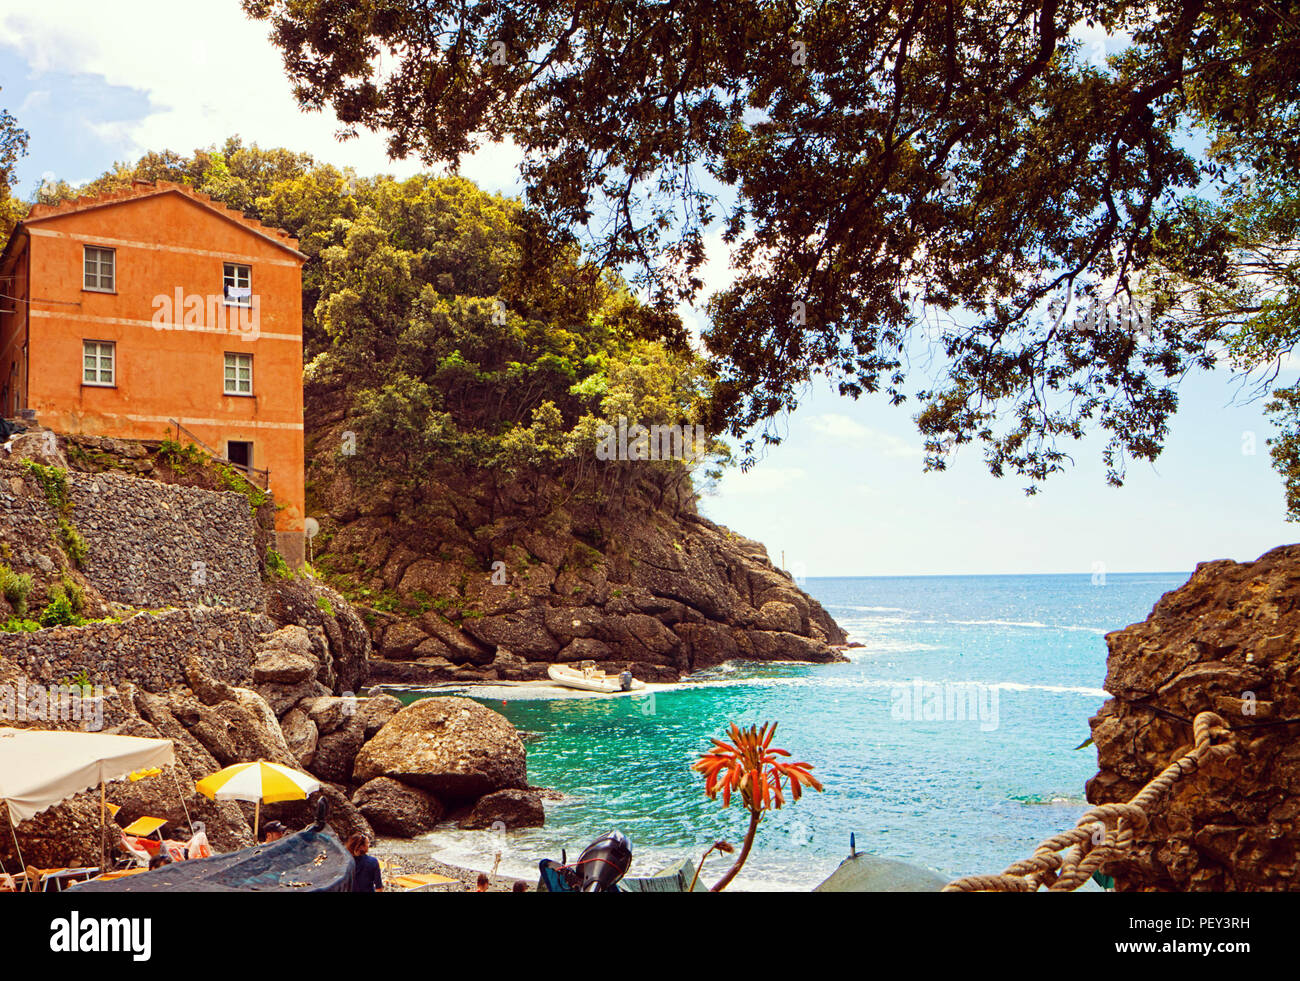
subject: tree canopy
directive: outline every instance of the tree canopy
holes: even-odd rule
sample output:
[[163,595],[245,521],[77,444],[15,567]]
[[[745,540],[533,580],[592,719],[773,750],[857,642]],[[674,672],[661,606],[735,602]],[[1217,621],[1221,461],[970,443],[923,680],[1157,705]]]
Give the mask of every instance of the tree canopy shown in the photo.
[[[680,319],[639,303],[620,279],[592,264],[573,246],[541,252],[528,247],[528,229],[518,201],[482,191],[466,178],[367,176],[315,163],[309,155],[247,145],[234,136],[221,145],[185,155],[169,152],[148,153],[135,163],[121,163],[83,188],[47,184],[41,195],[48,201],[111,190],[138,180],[168,179],[187,184],[296,236],[309,260],[304,269],[304,332],[308,382],[344,393],[366,449],[347,461],[358,475],[390,479],[412,490],[436,467],[480,468],[510,475],[525,466],[588,484],[598,475],[594,457],[601,425],[616,424],[619,414],[640,425],[692,425],[699,421],[711,380],[701,360],[682,344]],[[676,478],[727,459],[728,448],[715,440],[707,460],[667,460],[657,468]]]
[[[350,132],[363,127],[386,133],[391,154],[451,163],[483,142],[509,140],[523,152],[526,205],[551,241],[582,241],[602,265],[625,270],[663,307],[698,291],[707,232],[720,228],[739,276],[711,300],[706,341],[716,375],[707,418],[754,446],[773,436],[772,417],[797,405],[810,380],[829,378],[847,396],[881,393],[896,404],[912,399],[931,467],[942,468],[952,445],[979,442],[992,473],[1014,472],[1035,484],[1065,466],[1068,444],[1096,426],[1107,435],[1106,462],[1115,483],[1129,461],[1159,455],[1184,373],[1211,365],[1223,339],[1190,329],[1142,279],[1151,268],[1194,277],[1229,262],[1238,232],[1229,213],[1203,205],[1246,171],[1293,184],[1300,161],[1300,11],[1295,3],[995,1],[982,3],[758,0],[594,0],[468,0],[464,2],[243,0],[248,13],[267,22],[299,101],[308,110],[331,106]],[[1076,30],[1084,25],[1127,43],[1103,63],[1089,58]],[[927,329],[945,368],[928,378],[910,364],[919,328]]]
[[26,212],[26,204],[12,193],[16,182],[15,167],[19,158],[27,153],[28,133],[19,126],[14,116],[7,110],[0,109],[0,242],[6,241],[13,228]]

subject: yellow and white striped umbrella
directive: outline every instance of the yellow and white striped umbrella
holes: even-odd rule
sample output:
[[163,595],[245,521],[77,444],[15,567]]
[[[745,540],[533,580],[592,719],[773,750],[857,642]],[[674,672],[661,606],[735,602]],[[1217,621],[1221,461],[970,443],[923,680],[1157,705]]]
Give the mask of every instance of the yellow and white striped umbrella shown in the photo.
[[321,782],[309,774],[280,765],[263,761],[257,761],[231,765],[197,782],[196,790],[214,800],[242,800],[255,802],[254,838],[258,833],[261,804],[292,800],[302,800],[322,787]]
[[321,782],[309,774],[280,765],[263,761],[256,761],[231,765],[197,782],[196,789],[213,800],[241,800],[268,803],[291,800],[301,800],[322,787]]

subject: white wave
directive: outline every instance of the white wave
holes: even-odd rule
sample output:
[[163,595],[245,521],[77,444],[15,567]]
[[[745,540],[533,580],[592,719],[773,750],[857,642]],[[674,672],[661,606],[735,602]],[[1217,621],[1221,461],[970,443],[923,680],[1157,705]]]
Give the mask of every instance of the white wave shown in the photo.
[[832,606],[828,609],[837,609],[850,610],[860,612],[881,612],[914,613],[918,611],[911,609],[883,606],[873,606],[845,605],[843,606]]
[[1078,625],[1049,624],[1037,621],[1014,621],[995,619],[989,620],[957,620],[941,621],[955,625],[984,626],[1001,626],[1034,629],[1045,629],[1089,632],[1102,635],[1110,631],[1105,629]]
[[[670,690],[701,687],[715,688],[754,687],[831,688],[838,690],[858,688],[875,689],[892,689],[912,686],[914,678],[882,679],[808,676],[804,677],[752,677],[684,682],[664,687]],[[920,679],[924,684],[977,686],[1006,691],[1036,691],[1054,694],[1071,694],[1108,699],[1109,694],[1103,690],[1084,686],[1037,684],[1010,681],[988,682],[967,678],[938,678],[926,677]]]

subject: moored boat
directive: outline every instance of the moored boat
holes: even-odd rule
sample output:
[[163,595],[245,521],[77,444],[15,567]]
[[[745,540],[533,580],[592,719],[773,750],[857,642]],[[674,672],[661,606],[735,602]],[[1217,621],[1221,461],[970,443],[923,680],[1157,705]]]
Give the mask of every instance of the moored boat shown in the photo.
[[275,841],[208,858],[173,863],[154,870],[124,877],[102,877],[68,887],[71,892],[344,892],[351,891],[354,865],[352,856],[333,833],[317,825]]
[[628,670],[617,675],[609,674],[589,663],[580,663],[576,666],[558,664],[548,667],[548,676],[556,683],[579,690],[612,694],[646,689],[646,683],[634,678]]

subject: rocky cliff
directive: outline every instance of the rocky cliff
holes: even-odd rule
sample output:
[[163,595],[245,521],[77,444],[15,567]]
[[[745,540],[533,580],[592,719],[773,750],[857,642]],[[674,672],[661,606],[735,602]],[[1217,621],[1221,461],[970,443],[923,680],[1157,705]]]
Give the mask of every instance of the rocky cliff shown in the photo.
[[846,635],[822,607],[770,561],[763,546],[701,517],[690,481],[682,474],[643,468],[605,496],[538,471],[507,474],[443,467],[412,487],[365,480],[367,459],[336,400],[309,389],[308,510],[320,519],[322,531],[314,543],[314,562],[328,580],[364,612],[379,659],[371,667],[375,679],[418,683],[543,678],[548,663],[589,660],[612,672],[629,668],[642,679],[664,681],[732,659],[836,661]]
[[1234,754],[1181,780],[1157,809],[1149,826],[1137,836],[1130,858],[1107,866],[1119,890],[1300,890],[1300,688],[1300,544],[1274,549],[1252,563],[1221,561],[1200,564],[1188,582],[1160,599],[1147,620],[1106,636],[1109,652],[1105,689],[1113,696],[1091,721],[1100,771],[1086,786],[1090,803],[1126,801],[1192,742],[1191,719],[1202,710],[1216,711],[1233,731]]
[[[327,585],[267,560],[274,503],[201,454],[180,448],[35,432],[10,443],[0,469],[0,726],[85,729],[172,739],[178,762],[161,774],[109,788],[119,827],[142,815],[167,817],[172,834],[187,838],[190,821],[202,821],[215,848],[224,851],[252,843],[251,805],[212,802],[194,792],[194,782],[231,763],[262,759],[309,771],[322,780],[336,832],[372,831],[371,818],[385,833],[413,835],[449,817],[477,827],[542,823],[541,797],[525,783],[526,763],[520,738],[504,718],[462,697],[406,710],[390,695],[362,697],[371,661],[369,631],[349,602]],[[17,833],[26,863],[45,867],[98,861],[98,792],[92,790],[23,822]],[[301,802],[269,805],[262,814],[298,828],[310,822],[314,808]],[[12,837],[0,843],[0,859],[13,868]],[[360,776],[353,774],[358,755],[376,739]]]

